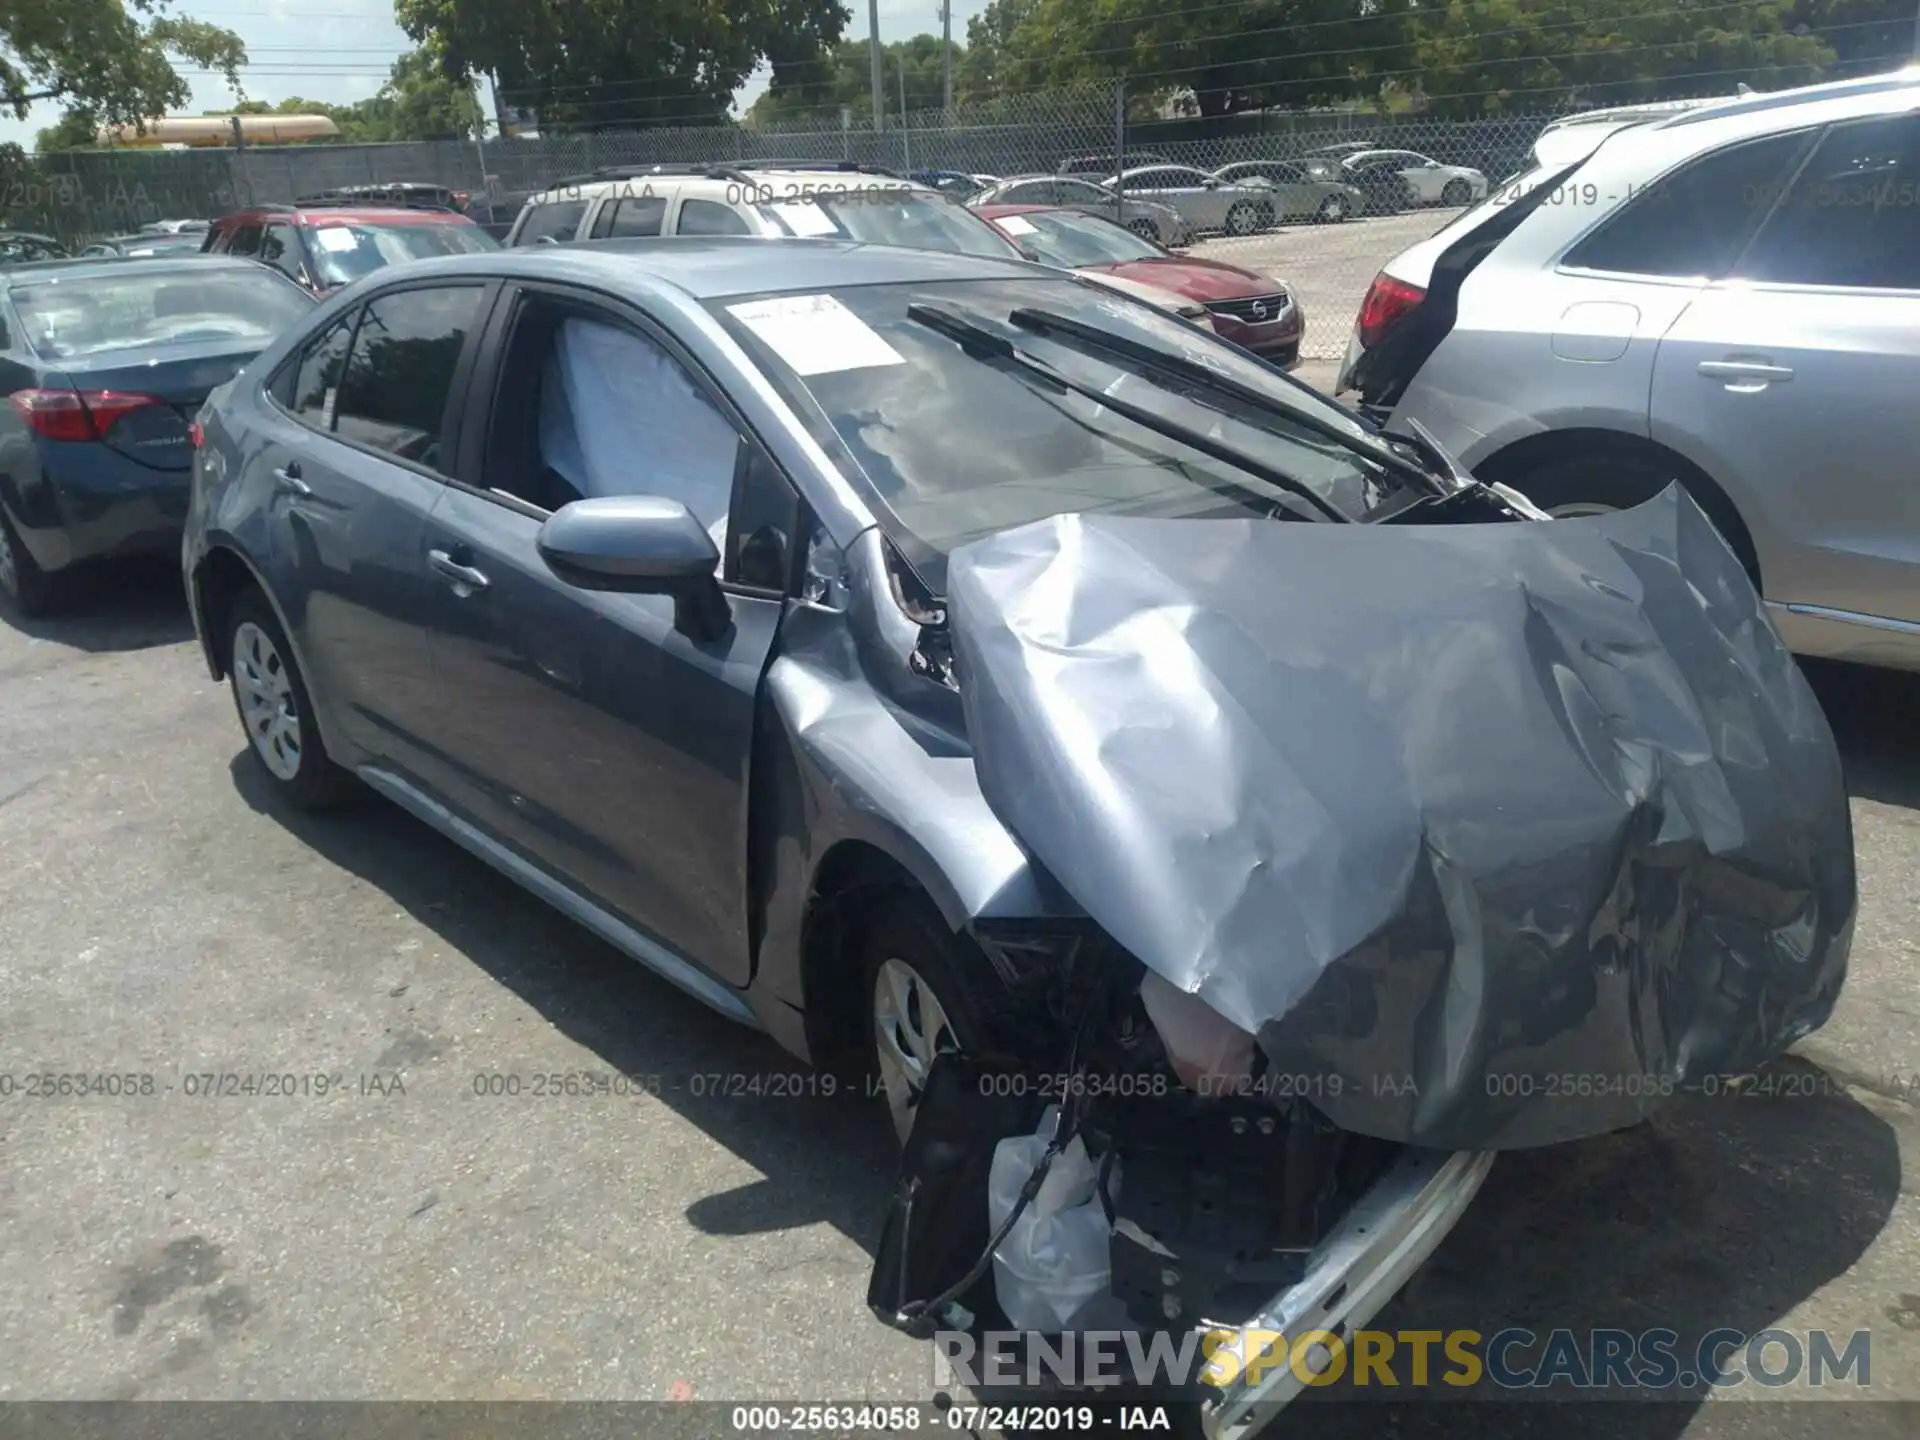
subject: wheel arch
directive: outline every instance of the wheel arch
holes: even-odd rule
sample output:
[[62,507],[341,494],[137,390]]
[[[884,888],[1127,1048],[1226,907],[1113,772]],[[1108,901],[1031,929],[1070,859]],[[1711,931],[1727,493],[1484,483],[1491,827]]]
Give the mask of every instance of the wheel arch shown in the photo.
[[1671,471],[1728,541],[1759,587],[1763,573],[1752,531],[1732,496],[1701,466],[1682,453],[1650,437],[1598,427],[1577,427],[1537,432],[1512,441],[1473,465],[1474,476],[1486,481],[1508,484],[1525,491],[1519,477],[1548,464],[1603,452],[1619,458],[1622,462]]
[[815,867],[801,927],[801,977],[807,1044],[813,1064],[829,1070],[863,1062],[866,1020],[860,976],[865,927],[878,904],[891,897],[917,896],[938,912],[936,897],[903,860],[867,839],[849,838],[834,842]]

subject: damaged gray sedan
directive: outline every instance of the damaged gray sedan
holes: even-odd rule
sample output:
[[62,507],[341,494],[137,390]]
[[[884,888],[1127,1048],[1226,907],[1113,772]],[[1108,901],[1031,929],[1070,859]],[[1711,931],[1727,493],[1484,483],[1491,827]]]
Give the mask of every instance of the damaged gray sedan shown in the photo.
[[[1826,1020],[1843,981],[1856,899],[1849,817],[1831,734],[1735,558],[1680,490],[1610,516],[1547,522],[1520,497],[1462,476],[1424,435],[1387,436],[1209,334],[1107,290],[1019,263],[819,241],[680,241],[505,252],[401,267],[331,301],[222,391],[204,411],[184,560],[208,668],[227,678],[260,773],[293,804],[333,804],[358,777],[704,1002],[815,1063],[876,1074],[905,1150],[869,1297],[878,1316],[905,1329],[1355,1330],[1388,1302],[1459,1220],[1498,1152],[1631,1126],[1704,1078],[1761,1064]],[[1300,1385],[1284,1364],[1195,1395],[1212,1434],[1244,1433]]]

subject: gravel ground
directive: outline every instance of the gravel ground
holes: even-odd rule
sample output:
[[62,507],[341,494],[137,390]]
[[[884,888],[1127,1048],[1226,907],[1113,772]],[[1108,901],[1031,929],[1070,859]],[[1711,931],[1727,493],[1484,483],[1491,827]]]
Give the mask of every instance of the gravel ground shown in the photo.
[[[869,1318],[863,1295],[891,1170],[880,1106],[846,1097],[716,1096],[701,1075],[791,1075],[780,1053],[653,979],[397,810],[374,800],[326,821],[278,811],[254,775],[226,694],[201,669],[174,575],[129,575],[66,619],[0,630],[0,1070],[151,1075],[154,1094],[0,1102],[0,1399],[926,1399],[931,1354]],[[1852,980],[1836,1017],[1787,1064],[1803,1096],[1683,1102],[1636,1132],[1503,1158],[1467,1221],[1381,1323],[1406,1328],[1598,1325],[1872,1330],[1872,1395],[1920,1401],[1920,1208],[1902,1158],[1920,1143],[1914,1100],[1920,1081],[1920,683],[1910,677],[1825,668],[1815,676],[1846,750],[1863,887]],[[1917,1411],[1897,1405],[1746,1405],[1722,1404],[1480,1407],[1476,1432],[1665,1436],[1913,1436]],[[1283,1421],[1281,1432],[1378,1436],[1458,1421],[1312,1405]],[[325,1077],[329,1095],[204,1097],[188,1077],[216,1073]],[[641,1094],[534,1098],[534,1075],[582,1071],[638,1076]],[[520,1096],[476,1094],[515,1076]]]

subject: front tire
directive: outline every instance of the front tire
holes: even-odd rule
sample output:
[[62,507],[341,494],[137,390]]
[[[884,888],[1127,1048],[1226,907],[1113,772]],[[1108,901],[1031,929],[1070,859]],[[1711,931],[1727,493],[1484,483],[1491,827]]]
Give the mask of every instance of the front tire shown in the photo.
[[237,596],[228,610],[226,627],[229,680],[235,704],[253,759],[276,793],[295,808],[312,812],[338,807],[352,792],[352,777],[329,757],[318,729],[311,698],[280,622],[261,591],[251,587]]
[[1260,218],[1258,209],[1252,204],[1245,202],[1238,202],[1230,208],[1225,218],[1225,231],[1229,236],[1242,237],[1252,234],[1259,228]]
[[1464,180],[1456,179],[1447,183],[1443,190],[1442,204],[1453,207],[1463,207],[1469,204],[1472,198],[1472,186]]
[[1318,220],[1323,223],[1339,223],[1345,220],[1348,214],[1346,198],[1339,195],[1329,195],[1324,198],[1316,212]]
[[55,577],[42,570],[20,540],[4,514],[0,512],[0,594],[22,618],[39,618],[51,614],[57,607],[60,592]]
[[982,954],[948,928],[929,904],[901,897],[883,901],[865,925],[862,950],[868,1055],[884,1090],[897,1139],[904,1145],[928,1072],[939,1053],[984,1054],[990,1049],[1008,997]]

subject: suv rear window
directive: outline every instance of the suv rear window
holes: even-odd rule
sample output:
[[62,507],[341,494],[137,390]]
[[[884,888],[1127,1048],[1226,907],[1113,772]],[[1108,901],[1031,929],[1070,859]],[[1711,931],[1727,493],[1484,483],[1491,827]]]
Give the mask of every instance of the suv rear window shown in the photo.
[[1568,253],[1566,265],[1605,272],[1673,277],[1720,277],[1738,260],[1757,225],[1764,218],[1809,140],[1808,132],[1795,132],[1743,143],[1708,154],[1655,181]]

